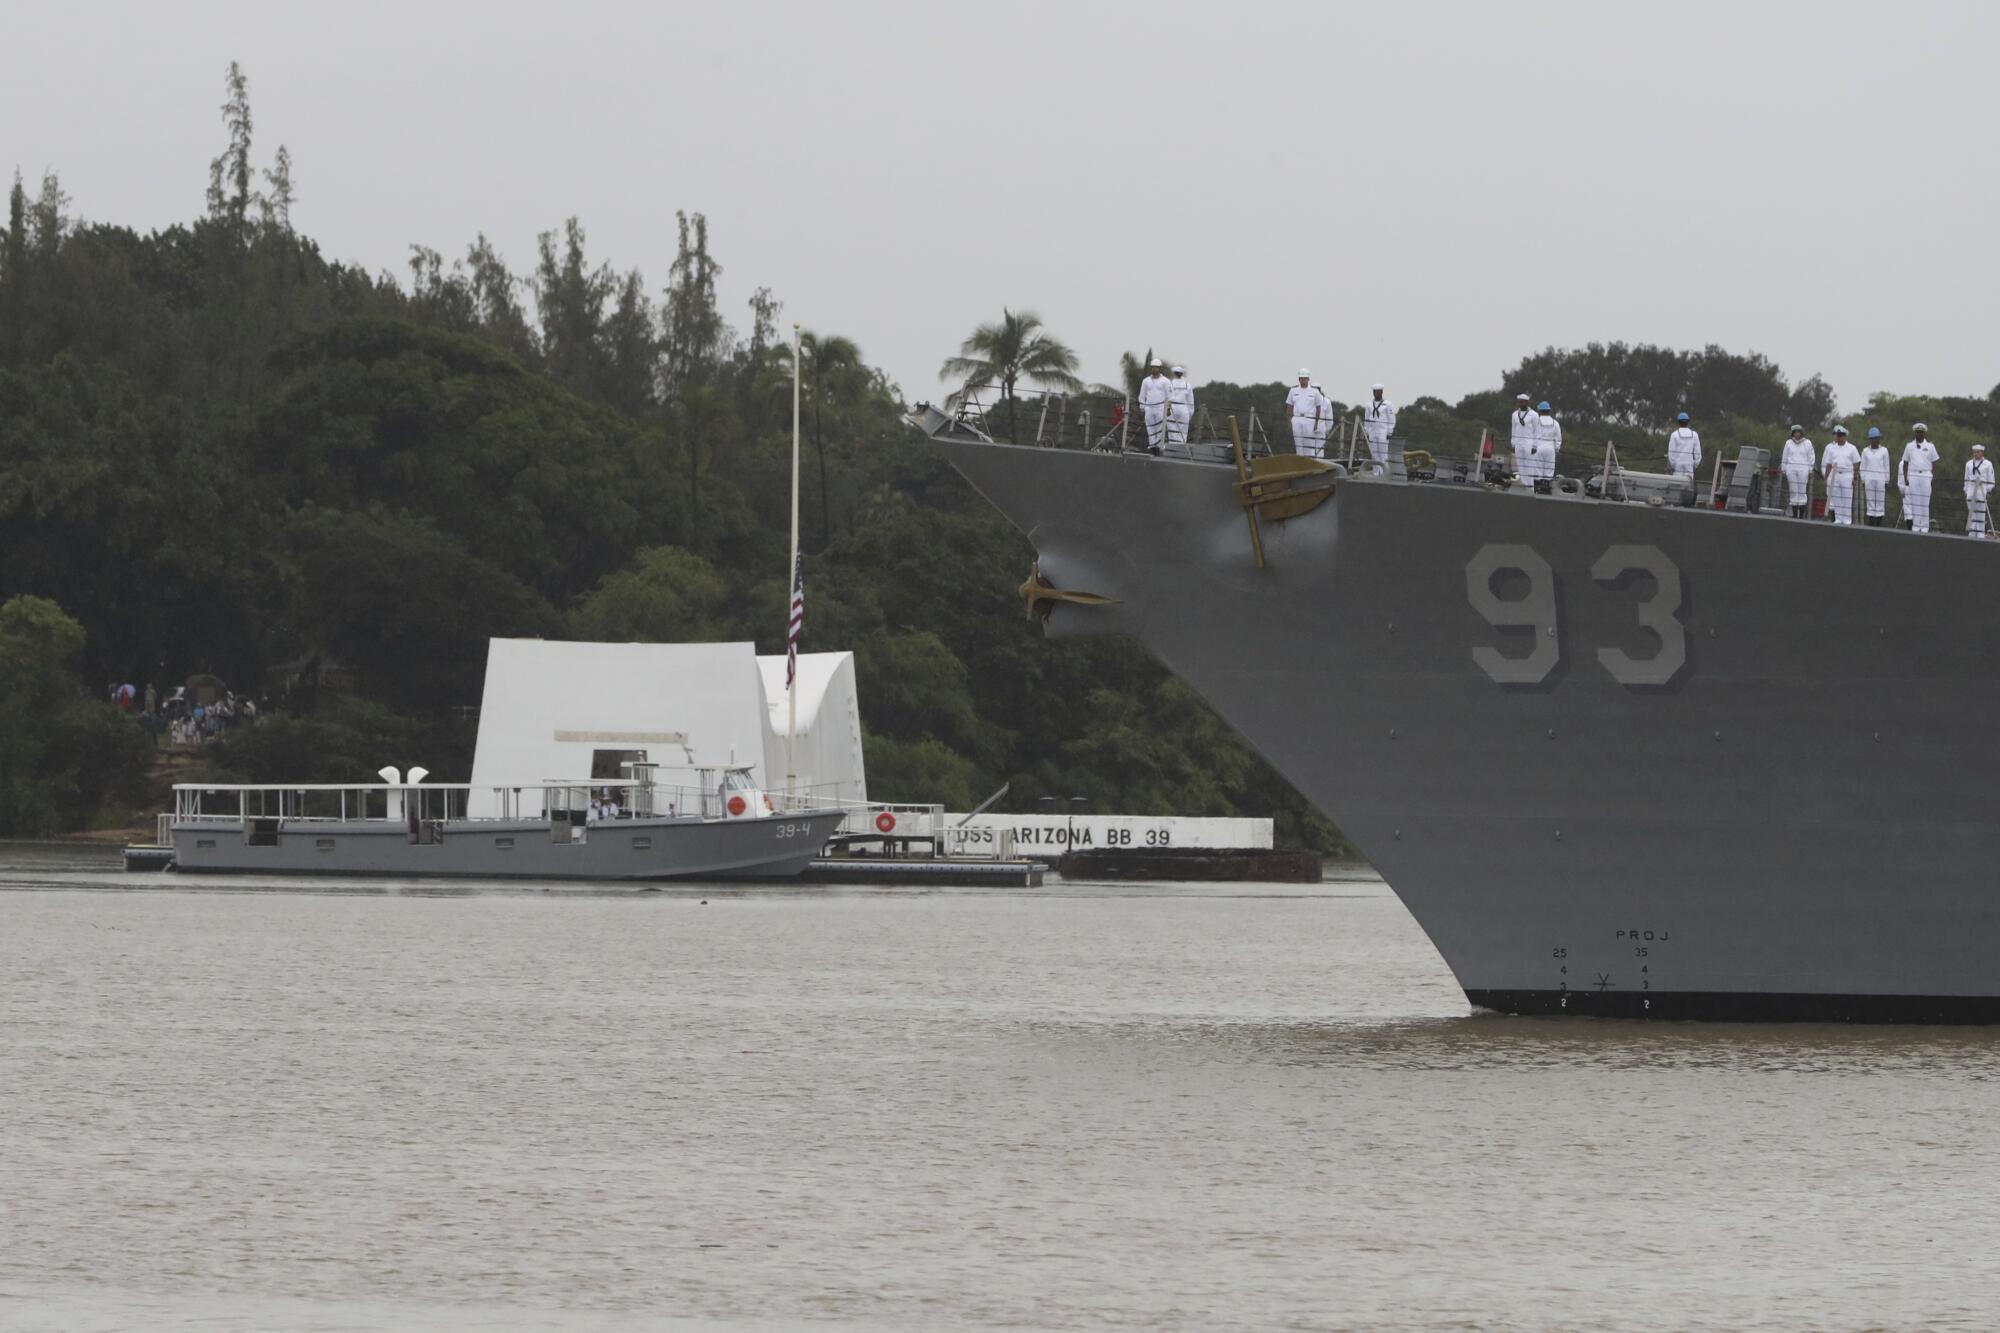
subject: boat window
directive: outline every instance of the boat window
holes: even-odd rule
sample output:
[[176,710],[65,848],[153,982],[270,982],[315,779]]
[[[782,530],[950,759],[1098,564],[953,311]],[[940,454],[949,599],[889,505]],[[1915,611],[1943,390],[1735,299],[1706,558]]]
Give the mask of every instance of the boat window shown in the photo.
[[747,772],[743,770],[731,770],[726,773],[720,789],[725,792],[754,790],[754,786]]
[[650,836],[634,836],[632,840],[632,849],[641,851],[650,850],[652,845],[652,840]]
[[495,848],[501,850],[512,850],[515,845],[515,840],[511,837],[495,837]]

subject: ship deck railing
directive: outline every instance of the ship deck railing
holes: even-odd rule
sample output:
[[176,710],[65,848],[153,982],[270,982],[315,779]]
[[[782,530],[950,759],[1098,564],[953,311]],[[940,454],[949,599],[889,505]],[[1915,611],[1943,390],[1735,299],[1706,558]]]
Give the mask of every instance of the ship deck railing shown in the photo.
[[[1570,498],[1713,509],[1778,518],[1789,517],[1787,484],[1780,463],[1782,439],[1769,448],[1711,449],[1693,479],[1672,478],[1663,459],[1624,461],[1610,442],[1573,438],[1562,443],[1557,475],[1535,484],[1522,481],[1503,435],[1469,442],[1464,452],[1438,450],[1400,436],[1390,437],[1382,473],[1376,473],[1360,411],[1352,409],[1333,420],[1322,442],[1322,457],[1341,477],[1363,482],[1471,484]],[[1093,391],[1075,394],[1020,392],[1007,404],[968,394],[946,407],[917,403],[910,417],[930,437],[1116,453],[1151,453],[1147,424],[1128,395]],[[1160,438],[1162,456],[1233,467],[1236,449],[1227,429],[1233,417],[1247,458],[1295,452],[1288,421],[1267,422],[1254,407],[1210,408],[1199,403],[1185,430],[1170,422]],[[1970,534],[1973,514],[1960,472],[1944,463],[1933,474],[1928,514],[1932,533]],[[1831,498],[1826,479],[1816,464],[1808,478],[1807,516],[1828,521]],[[1885,488],[1883,528],[1910,526],[1909,504],[1892,477]],[[1857,475],[1853,484],[1853,524],[1866,526],[1865,487]],[[1989,497],[1985,536],[1995,537],[1993,515],[2000,510],[2000,492]]]

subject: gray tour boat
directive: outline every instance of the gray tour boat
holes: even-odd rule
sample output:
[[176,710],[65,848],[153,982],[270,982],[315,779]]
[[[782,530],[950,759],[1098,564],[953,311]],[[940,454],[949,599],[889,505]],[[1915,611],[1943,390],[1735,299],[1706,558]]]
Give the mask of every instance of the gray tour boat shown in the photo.
[[174,813],[161,816],[162,843],[172,847],[175,867],[183,872],[614,881],[792,877],[802,873],[839,827],[845,812],[801,796],[758,790],[747,766],[705,770],[693,786],[662,785],[649,765],[635,765],[624,779],[550,782],[489,788],[410,781],[360,785],[176,786]]
[[1021,591],[1049,635],[1124,634],[1140,639],[1341,828],[1402,898],[1475,1005],[1510,1012],[1723,1019],[1939,1022],[2000,1022],[2000,886],[1994,874],[2000,625],[1984,596],[2000,575],[2000,545],[1966,538],[1798,520],[1759,510],[1765,451],[1749,449],[1694,481],[1626,471],[1607,453],[1590,477],[1524,488],[1491,458],[1452,462],[1392,450],[1386,472],[1288,454],[1246,459],[1228,443],[1177,445],[1162,458],[1118,449],[997,444],[975,416],[919,406],[913,418],[965,477],[1027,535],[1039,559]]

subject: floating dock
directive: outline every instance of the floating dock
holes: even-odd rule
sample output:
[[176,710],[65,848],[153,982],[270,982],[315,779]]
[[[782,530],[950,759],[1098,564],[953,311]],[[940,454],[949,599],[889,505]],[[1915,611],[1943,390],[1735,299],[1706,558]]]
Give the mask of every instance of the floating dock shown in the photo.
[[815,859],[799,878],[800,882],[835,884],[876,884],[1040,888],[1046,873],[1043,863],[1036,861],[912,856],[908,857],[834,857]]
[[146,845],[127,845],[122,850],[124,869],[129,872],[163,872],[174,869],[175,850],[170,846]]

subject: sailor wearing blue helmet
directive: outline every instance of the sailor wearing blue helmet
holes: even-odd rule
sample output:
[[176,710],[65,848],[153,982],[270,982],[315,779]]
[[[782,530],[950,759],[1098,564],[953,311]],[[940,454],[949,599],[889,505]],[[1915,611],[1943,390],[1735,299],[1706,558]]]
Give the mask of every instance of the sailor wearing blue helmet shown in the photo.
[[1699,435],[1691,428],[1689,414],[1684,411],[1677,415],[1678,428],[1670,434],[1668,442],[1668,459],[1671,472],[1675,475],[1692,478],[1702,459],[1702,453]]
[[1859,468],[1865,503],[1865,520],[1869,526],[1882,526],[1885,517],[1886,491],[1892,472],[1892,464],[1888,450],[1882,443],[1883,436],[1879,428],[1871,427],[1867,433],[1868,446],[1862,450]]

